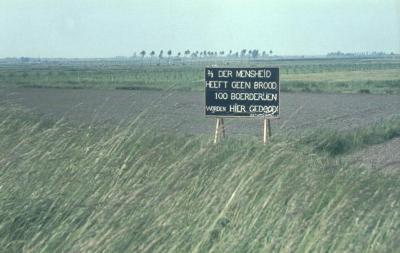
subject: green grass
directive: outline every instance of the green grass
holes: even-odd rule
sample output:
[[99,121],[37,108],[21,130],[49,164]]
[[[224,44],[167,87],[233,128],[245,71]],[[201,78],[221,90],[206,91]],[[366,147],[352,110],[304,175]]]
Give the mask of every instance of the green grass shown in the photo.
[[190,136],[153,132],[133,122],[127,127],[104,128],[87,125],[77,126],[62,122],[43,122],[25,112],[0,110],[0,252],[398,252],[400,248],[400,178],[397,172],[391,177],[369,169],[348,164],[338,156],[334,157],[323,152],[316,152],[314,144],[301,145],[283,136],[273,139],[272,143],[265,146],[253,138],[229,138],[217,145],[211,145],[209,136]]
[[176,65],[163,64],[159,65],[140,64],[134,61],[109,61],[105,60],[79,61],[68,61],[18,64],[16,63],[0,64],[0,87],[41,87],[64,88],[133,89],[162,89],[191,90],[202,91],[204,87],[204,68],[211,65],[226,66],[245,66],[249,67],[264,66],[275,66],[280,67],[281,81],[281,90],[286,91],[320,92],[363,93],[390,94],[400,94],[400,58],[377,58],[373,59],[308,59],[292,61],[286,60],[274,60],[238,61],[220,60],[212,62],[197,61]]
[[301,145],[305,144],[314,147],[314,152],[324,152],[332,156],[342,155],[362,148],[371,145],[379,144],[397,137],[400,137],[400,120],[394,119],[364,128],[361,128],[346,132],[331,130],[320,130],[314,133],[310,133],[304,138],[300,142]]

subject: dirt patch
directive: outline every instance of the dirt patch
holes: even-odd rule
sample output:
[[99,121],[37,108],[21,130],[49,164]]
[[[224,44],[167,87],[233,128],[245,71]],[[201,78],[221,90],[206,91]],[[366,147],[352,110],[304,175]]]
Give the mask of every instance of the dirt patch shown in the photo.
[[[161,131],[173,131],[191,134],[212,134],[215,126],[215,119],[204,117],[204,93],[192,91],[163,91],[141,90],[105,90],[83,89],[79,90],[67,89],[45,89],[22,88],[18,89],[0,89],[0,103],[4,106],[18,105],[46,118],[52,118],[57,120],[62,118],[76,123],[105,124],[123,124],[139,117],[141,121],[151,126],[155,126]],[[344,130],[363,127],[396,117],[400,117],[400,95],[345,94],[290,93],[289,93],[281,92],[281,113],[280,118],[272,121],[272,128],[273,134],[281,133],[285,134],[304,132],[308,130],[325,128],[339,130]],[[262,119],[228,119],[225,121],[227,134],[242,134],[261,135]]]
[[398,172],[400,169],[400,138],[395,138],[385,143],[371,146],[364,149],[353,154],[349,156],[350,161],[362,164],[372,169],[378,169],[385,173],[389,173]]

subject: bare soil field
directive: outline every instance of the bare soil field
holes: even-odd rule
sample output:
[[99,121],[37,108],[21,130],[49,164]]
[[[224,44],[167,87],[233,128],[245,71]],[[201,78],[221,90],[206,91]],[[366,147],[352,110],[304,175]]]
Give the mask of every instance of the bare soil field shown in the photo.
[[[14,88],[12,89],[0,89],[0,103],[4,106],[18,106],[29,110],[43,118],[60,119],[62,118],[80,124],[88,123],[97,125],[118,124],[126,124],[139,117],[140,121],[155,127],[163,131],[173,131],[191,134],[211,134],[214,128],[215,120],[204,116],[204,92],[186,91],[113,90],[57,89]],[[327,129],[344,130],[367,126],[385,120],[400,116],[400,95],[345,94],[292,93],[281,93],[281,118],[272,120],[272,133],[287,133],[317,129]],[[261,119],[226,119],[227,134],[246,134],[257,135],[261,134]]]
[[[199,134],[212,135],[215,127],[215,119],[204,117],[204,92],[186,91],[115,90],[24,88],[13,88],[11,89],[0,89],[0,105],[10,107],[17,107],[28,110],[42,118],[56,120],[63,119],[78,124],[90,124],[97,127],[103,127],[127,124],[136,119],[140,122],[152,128],[167,132],[175,132],[187,134]],[[344,94],[292,93],[282,92],[281,97],[281,115],[279,119],[272,120],[272,134],[291,134],[300,135],[305,132],[320,129],[349,130],[361,127],[365,127],[386,120],[400,117],[400,95]],[[394,140],[388,143],[372,146],[348,156],[351,161],[363,163],[371,167],[389,168],[398,167],[400,148],[398,140]],[[257,119],[227,119],[225,123],[227,134],[261,136],[261,120]]]

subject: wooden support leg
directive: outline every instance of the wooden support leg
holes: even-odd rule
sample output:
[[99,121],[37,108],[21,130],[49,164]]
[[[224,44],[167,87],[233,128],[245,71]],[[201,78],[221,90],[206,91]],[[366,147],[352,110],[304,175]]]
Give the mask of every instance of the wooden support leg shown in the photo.
[[270,120],[270,119],[267,120],[268,124],[268,132],[270,138],[272,135],[271,127]]
[[263,123],[263,144],[266,144],[267,142],[267,120],[268,119],[264,118]]
[[220,124],[220,118],[217,118],[216,125],[215,133],[214,138],[214,144],[216,144],[218,139]]
[[221,120],[222,136],[223,137],[225,137],[225,132],[224,119],[223,118],[219,119]]
[[215,133],[214,138],[214,142],[212,143],[216,144],[218,141],[218,139],[225,137],[225,132],[224,119],[222,118],[217,118]]

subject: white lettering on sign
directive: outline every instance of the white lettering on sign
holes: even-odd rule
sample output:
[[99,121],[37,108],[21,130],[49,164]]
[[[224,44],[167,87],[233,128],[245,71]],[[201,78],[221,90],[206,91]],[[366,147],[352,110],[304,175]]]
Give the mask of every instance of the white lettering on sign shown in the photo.
[[265,69],[262,69],[258,70],[236,70],[236,77],[245,78],[270,78],[272,74],[270,70]]
[[226,112],[226,107],[222,106],[206,106],[206,111],[213,112],[211,113],[220,112]]
[[215,92],[215,99],[220,100],[224,100],[228,99],[228,93],[217,92],[216,94]]
[[236,104],[230,105],[229,106],[229,111],[232,112],[239,113],[246,112],[245,106],[244,105],[240,105],[235,103]]
[[231,83],[231,87],[234,89],[251,89],[251,82],[239,81],[234,81]]
[[218,77],[228,78],[232,77],[232,71],[230,70],[219,70],[218,73]]
[[228,82],[229,81],[208,81],[206,82],[206,86],[207,88],[216,89],[225,88],[226,90]]
[[278,87],[277,83],[275,82],[254,82],[254,89],[272,89],[276,90]]
[[252,105],[249,107],[249,111],[252,113],[261,113],[259,112],[266,114],[273,114],[277,112],[278,112],[279,108],[278,106],[266,106],[256,105]]
[[231,93],[230,95],[231,100],[239,100],[258,101],[277,101],[278,97],[278,94],[264,93]]

